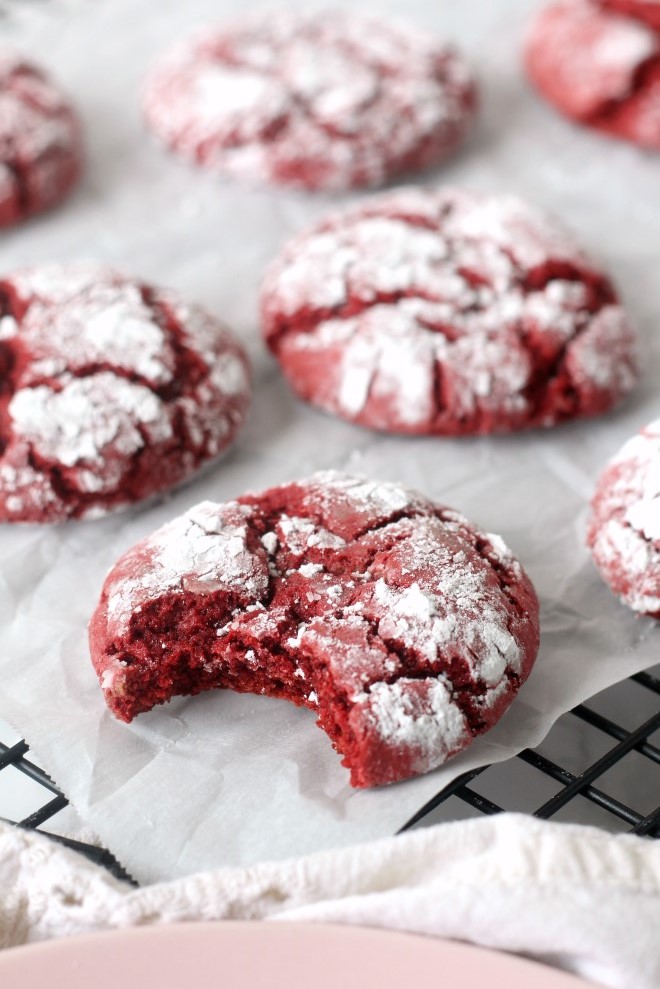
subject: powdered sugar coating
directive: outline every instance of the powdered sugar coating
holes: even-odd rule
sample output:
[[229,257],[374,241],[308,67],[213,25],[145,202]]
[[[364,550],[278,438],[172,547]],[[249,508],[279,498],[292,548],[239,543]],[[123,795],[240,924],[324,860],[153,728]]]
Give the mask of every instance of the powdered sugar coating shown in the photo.
[[47,266],[19,271],[0,281],[0,519],[7,521],[56,521],[69,517],[97,517],[107,511],[146,498],[187,478],[200,464],[217,456],[230,443],[243,420],[249,400],[249,377],[245,355],[226,330],[203,310],[183,305],[176,297],[91,263],[66,266]]
[[464,61],[453,49],[407,27],[351,11],[299,12],[290,9],[252,13],[224,26],[206,31],[167,54],[151,72],[145,88],[144,105],[148,125],[167,145],[183,155],[214,170],[255,181],[327,189],[379,184],[401,171],[424,168],[448,155],[462,140],[474,113],[475,87]]
[[424,773],[430,764],[439,764],[464,747],[465,740],[470,734],[469,723],[460,709],[452,700],[451,685],[439,677],[421,685],[419,680],[402,678],[391,684],[381,682],[373,685],[369,693],[360,698],[359,703],[372,721],[374,730],[383,738],[394,744],[411,747],[417,750],[413,767],[415,773]]
[[609,0],[600,4],[595,0],[560,0],[543,9],[532,25],[526,51],[526,63],[529,76],[544,96],[568,116],[578,121],[649,148],[660,149],[660,17],[657,5],[631,0]]
[[488,196],[466,191],[401,189],[330,216],[286,245],[265,278],[261,299],[263,333],[298,396],[329,411],[366,426],[394,432],[456,434],[546,426],[572,417],[600,413],[613,405],[634,386],[637,376],[634,336],[609,280],[579,249],[569,235],[539,211],[510,196]]
[[0,47],[0,227],[15,223],[55,205],[67,195],[79,177],[82,159],[80,126],[71,104],[43,72],[16,53]]
[[313,709],[360,786],[389,782],[433,769],[499,719],[529,672],[538,648],[538,604],[529,580],[500,538],[479,532],[461,516],[398,486],[325,471],[306,480],[223,504],[203,503],[157,531],[124,556],[109,574],[89,630],[92,658],[109,706],[124,721],[175,695],[221,686],[281,696]]
[[603,578],[624,603],[637,612],[660,618],[660,420],[656,420],[628,440],[607,466],[597,482],[588,529],[588,543]]

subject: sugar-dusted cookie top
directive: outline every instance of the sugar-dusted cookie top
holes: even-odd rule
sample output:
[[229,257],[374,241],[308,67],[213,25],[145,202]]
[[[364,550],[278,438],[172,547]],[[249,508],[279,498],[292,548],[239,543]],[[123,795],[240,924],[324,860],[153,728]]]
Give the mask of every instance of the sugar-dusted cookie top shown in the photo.
[[596,564],[606,582],[625,604],[637,612],[660,618],[660,420],[655,420],[626,442],[605,468],[598,481],[592,501],[592,510],[588,530],[588,541]]
[[462,142],[475,112],[475,83],[462,57],[444,42],[405,25],[350,11],[311,11],[278,9],[253,13],[202,32],[165,55],[150,73],[145,87],[144,108],[148,127],[174,151],[218,172],[254,181],[316,189],[339,189],[380,184],[400,173],[423,169],[443,159]]
[[240,346],[217,320],[198,307],[186,305],[173,295],[93,263],[30,268],[0,278],[0,521],[52,522],[68,518],[94,517],[144,499],[182,482],[204,463],[218,456],[232,441],[245,416],[249,402],[250,387],[247,360]]
[[14,51],[0,47],[0,228],[14,224],[56,205],[65,198],[78,180],[82,166],[81,128],[73,107],[51,79],[39,68]]
[[506,431],[554,424],[577,417],[600,414],[617,403],[636,383],[635,338],[610,279],[559,224],[515,197],[487,195],[459,189],[424,190],[407,188],[380,195],[330,215],[288,243],[272,265],[263,283],[261,303],[263,334],[295,392],[305,400],[358,424],[390,432],[447,435]]

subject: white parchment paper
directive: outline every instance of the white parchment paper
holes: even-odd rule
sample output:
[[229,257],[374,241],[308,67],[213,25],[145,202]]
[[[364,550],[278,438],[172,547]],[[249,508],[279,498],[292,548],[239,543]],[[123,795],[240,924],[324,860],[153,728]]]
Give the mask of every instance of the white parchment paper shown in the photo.
[[[516,191],[560,215],[613,272],[643,341],[645,374],[642,386],[625,408],[604,418],[542,433],[470,440],[398,439],[365,432],[296,403],[259,341],[255,299],[262,270],[284,240],[333,204],[350,199],[245,189],[198,172],[168,156],[143,133],[136,96],[146,65],[163,47],[197,26],[252,5],[238,0],[102,0],[61,5],[55,1],[0,27],[4,37],[51,67],[79,104],[87,130],[89,161],[84,185],[63,210],[0,237],[0,270],[43,261],[94,257],[173,288],[220,314],[244,340],[254,361],[256,387],[252,419],[235,449],[222,463],[163,503],[98,522],[49,527],[5,527],[0,530],[0,714],[26,736],[38,758],[73,801],[82,819],[143,883],[223,864],[245,864],[362,841],[394,832],[453,776],[539,742],[560,713],[604,687],[657,661],[660,630],[621,607],[601,582],[583,546],[587,500],[600,467],[628,435],[660,412],[656,383],[660,364],[657,324],[660,187],[657,158],[570,126],[534,97],[522,77],[518,55],[526,21],[538,4],[529,0],[466,1],[429,4],[424,0],[373,0],[369,8],[399,15],[460,41],[482,80],[483,105],[480,123],[467,150],[451,164],[421,181],[462,183],[486,190]],[[534,674],[501,724],[443,769],[421,778],[372,792],[352,791],[337,756],[309,713],[275,700],[221,692],[175,701],[124,726],[108,714],[87,654],[86,625],[109,566],[135,541],[202,498],[223,499],[332,466],[401,481],[465,512],[483,527],[500,533],[524,563],[539,592],[543,607],[542,646]]]

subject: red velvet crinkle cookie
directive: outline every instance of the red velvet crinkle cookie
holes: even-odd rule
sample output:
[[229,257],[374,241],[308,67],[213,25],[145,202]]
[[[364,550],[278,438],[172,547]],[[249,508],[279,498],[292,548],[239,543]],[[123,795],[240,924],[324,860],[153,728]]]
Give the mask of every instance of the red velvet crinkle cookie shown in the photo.
[[660,420],[656,420],[627,442],[610,462],[597,482],[588,529],[588,540],[595,562],[607,584],[624,603],[637,612],[660,618]]
[[613,12],[646,22],[657,31],[660,31],[660,0],[600,0],[600,5],[607,10]]
[[80,176],[82,158],[80,126],[73,108],[55,85],[43,72],[14,52],[0,48],[0,227],[11,225],[55,205],[65,198]]
[[443,159],[461,143],[475,112],[475,85],[462,57],[446,44],[407,27],[354,12],[273,10],[251,14],[197,36],[166,55],[149,74],[143,104],[148,125],[171,149],[200,164],[236,177],[314,189],[340,189],[381,183],[401,172],[423,169]]
[[454,435],[522,429],[605,412],[634,386],[636,379],[634,336],[608,277],[578,249],[571,238],[542,214],[517,199],[457,190],[436,191],[405,189],[376,197],[330,216],[288,244],[268,272],[261,295],[262,323],[265,338],[296,393],[303,399],[363,426],[397,433]]
[[94,264],[29,268],[0,279],[0,521],[54,522],[70,517],[95,517],[151,496],[183,481],[204,463],[218,456],[232,441],[246,414],[250,391],[247,361],[242,349],[220,323],[198,307],[185,305],[173,295]]
[[660,149],[660,4],[618,0],[600,3],[595,0],[560,0],[541,11],[534,23],[527,43],[526,60],[528,74],[541,93],[564,114],[573,120],[651,149]]
[[314,711],[359,788],[394,782],[435,768],[497,722],[530,672],[538,649],[539,621],[537,595],[524,571],[498,536],[482,533],[458,513],[395,485],[328,472],[224,504],[203,502],[165,526],[124,555],[109,574],[90,626],[91,655],[109,707],[124,722],[177,695],[221,687],[284,698]]

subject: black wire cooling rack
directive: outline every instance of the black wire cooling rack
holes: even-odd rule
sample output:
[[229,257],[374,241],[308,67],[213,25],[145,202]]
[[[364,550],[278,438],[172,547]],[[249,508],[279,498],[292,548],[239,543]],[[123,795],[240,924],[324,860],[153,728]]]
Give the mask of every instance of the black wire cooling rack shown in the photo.
[[[624,831],[653,838],[660,838],[660,667],[652,672],[641,672],[589,700],[558,720],[542,744],[533,750],[527,749],[503,763],[486,766],[462,775],[438,793],[405,824],[401,831],[437,822],[513,810],[527,812],[539,818],[597,824],[610,831]],[[24,740],[8,746],[0,742],[0,771],[13,767],[43,788],[43,803],[22,821],[10,822],[27,829],[39,829],[69,804],[66,797],[41,769],[26,757],[30,747]],[[120,878],[132,880],[107,850],[52,834],[53,839],[81,853]]]

